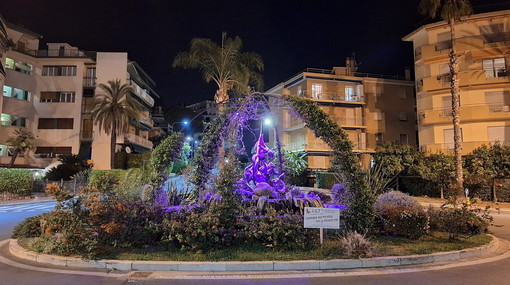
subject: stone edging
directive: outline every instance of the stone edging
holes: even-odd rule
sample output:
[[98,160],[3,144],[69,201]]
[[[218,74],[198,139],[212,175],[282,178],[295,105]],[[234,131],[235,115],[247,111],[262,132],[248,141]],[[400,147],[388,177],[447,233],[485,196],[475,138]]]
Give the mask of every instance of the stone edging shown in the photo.
[[314,260],[290,261],[270,261],[248,262],[186,262],[164,261],[137,261],[101,260],[85,260],[78,258],[41,254],[26,250],[17,244],[17,240],[13,239],[9,241],[9,250],[11,254],[21,259],[59,266],[84,268],[109,269],[132,271],[193,271],[198,272],[259,271],[311,270],[352,269],[385,267],[407,265],[412,265],[456,260],[474,257],[489,253],[498,248],[500,240],[492,235],[492,241],[488,244],[480,247],[448,252],[443,252],[425,255],[394,256],[386,257],[354,259]]

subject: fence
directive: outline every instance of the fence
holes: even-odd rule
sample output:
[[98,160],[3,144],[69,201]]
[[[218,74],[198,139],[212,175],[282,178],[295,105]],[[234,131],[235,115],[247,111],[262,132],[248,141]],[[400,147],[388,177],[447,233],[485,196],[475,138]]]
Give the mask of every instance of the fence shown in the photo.
[[89,184],[85,182],[79,182],[76,180],[69,180],[67,181],[63,180],[57,181],[53,181],[45,180],[45,185],[52,183],[57,184],[61,187],[69,190],[73,192],[74,193],[78,193],[80,189],[80,187],[84,187],[88,185]]

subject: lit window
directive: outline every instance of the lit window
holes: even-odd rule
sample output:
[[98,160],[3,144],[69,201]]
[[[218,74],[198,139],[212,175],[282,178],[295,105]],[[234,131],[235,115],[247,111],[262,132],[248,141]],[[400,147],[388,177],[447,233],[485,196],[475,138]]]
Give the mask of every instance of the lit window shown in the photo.
[[43,66],[42,72],[42,76],[76,76],[76,66]]
[[483,60],[483,69],[485,70],[486,74],[486,78],[490,78],[507,76],[505,58],[497,58],[493,59],[489,59]]
[[354,89],[352,86],[345,86],[345,101],[357,101],[357,98],[355,98]]
[[315,99],[321,99],[322,94],[323,92],[322,88],[323,88],[322,84],[312,84],[312,98]]
[[25,74],[31,74],[33,68],[31,64],[20,61],[15,60],[10,58],[6,58],[6,62],[5,66],[7,69],[11,69]]

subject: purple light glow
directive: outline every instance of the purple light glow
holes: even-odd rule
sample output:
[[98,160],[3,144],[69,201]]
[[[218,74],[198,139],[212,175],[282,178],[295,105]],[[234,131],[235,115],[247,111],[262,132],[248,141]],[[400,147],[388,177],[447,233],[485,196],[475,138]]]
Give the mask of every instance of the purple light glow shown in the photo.
[[244,169],[243,177],[239,182],[240,187],[238,191],[242,194],[243,197],[250,198],[265,196],[275,198],[279,198],[286,192],[286,186],[282,179],[284,174],[277,171],[274,163],[265,161],[271,161],[274,157],[274,152],[265,145],[261,126],[259,137],[255,145],[256,152],[252,157],[252,163]]

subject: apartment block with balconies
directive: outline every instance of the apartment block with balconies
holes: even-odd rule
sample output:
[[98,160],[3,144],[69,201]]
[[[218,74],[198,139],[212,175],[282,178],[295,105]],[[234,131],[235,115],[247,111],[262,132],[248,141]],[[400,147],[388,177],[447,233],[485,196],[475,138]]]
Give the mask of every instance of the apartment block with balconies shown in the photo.
[[[460,118],[463,147],[462,154],[468,154],[474,149],[484,144],[491,144],[497,141],[503,144],[510,144],[510,79],[508,71],[510,48],[510,10],[471,15],[456,25],[456,50],[460,56],[459,71],[460,95]],[[449,25],[442,21],[423,26],[406,36],[403,40],[413,42],[414,46],[419,140],[421,150],[427,153],[448,152],[453,150],[453,131],[450,88],[449,55],[452,45]]]
[[14,48],[7,52],[2,62],[6,70],[5,79],[0,86],[3,90],[3,95],[0,99],[0,164],[7,164],[10,159],[8,147],[5,142],[17,127],[23,127],[28,129],[36,136],[35,147],[28,155],[19,158],[15,161],[16,166],[45,167],[55,162],[60,154],[79,154],[93,160],[97,169],[108,169],[111,155],[109,149],[110,137],[97,129],[93,123],[91,115],[95,95],[103,92],[97,84],[119,79],[133,87],[132,97],[141,103],[143,111],[138,122],[133,122],[128,133],[118,137],[118,150],[141,152],[152,149],[152,142],[148,141],[149,131],[153,128],[149,110],[154,106],[154,98],[159,97],[154,91],[155,83],[136,62],[129,60],[127,53],[85,52],[66,43],[49,43],[46,50],[39,50],[39,35],[20,27],[7,24],[8,32],[15,44]]
[[[316,101],[325,112],[346,131],[354,146],[354,152],[359,154],[365,166],[369,165],[371,154],[375,152],[376,146],[386,141],[394,141],[406,144],[416,145],[416,118],[414,106],[414,83],[407,78],[395,76],[386,76],[356,72],[354,59],[347,58],[345,67],[336,67],[331,70],[315,69],[308,68],[280,84],[268,90],[267,93],[296,95]],[[277,105],[274,111],[279,129],[279,137],[286,150],[293,151],[306,151],[308,155],[309,169],[327,169],[331,166],[332,152],[323,141],[316,137],[310,129],[306,128],[302,120],[290,109]],[[270,142],[274,143],[275,137],[270,135]]]

